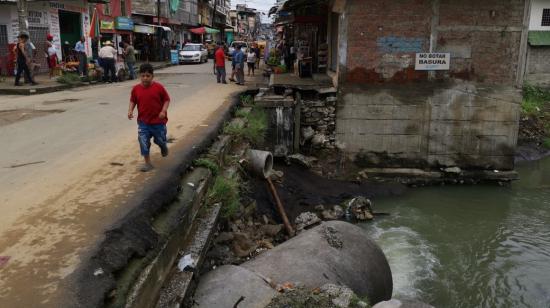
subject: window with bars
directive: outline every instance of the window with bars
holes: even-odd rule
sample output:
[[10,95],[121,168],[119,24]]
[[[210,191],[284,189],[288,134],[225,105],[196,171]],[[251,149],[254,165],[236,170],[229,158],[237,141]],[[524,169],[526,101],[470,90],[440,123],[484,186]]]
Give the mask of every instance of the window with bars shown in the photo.
[[550,8],[546,9],[543,9],[543,12],[541,26],[550,26]]

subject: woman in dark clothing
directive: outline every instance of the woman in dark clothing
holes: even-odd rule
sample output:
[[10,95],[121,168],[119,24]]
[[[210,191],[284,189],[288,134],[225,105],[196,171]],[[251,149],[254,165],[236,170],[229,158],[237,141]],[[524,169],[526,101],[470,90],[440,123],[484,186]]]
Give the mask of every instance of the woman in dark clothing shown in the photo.
[[29,39],[29,34],[26,32],[21,32],[18,38],[18,43],[16,47],[17,61],[17,70],[15,78],[15,86],[21,86],[20,82],[21,74],[24,73],[26,78],[31,81],[31,85],[37,85],[32,76],[30,72],[29,66],[30,60],[28,57],[28,52],[26,49],[26,44]]

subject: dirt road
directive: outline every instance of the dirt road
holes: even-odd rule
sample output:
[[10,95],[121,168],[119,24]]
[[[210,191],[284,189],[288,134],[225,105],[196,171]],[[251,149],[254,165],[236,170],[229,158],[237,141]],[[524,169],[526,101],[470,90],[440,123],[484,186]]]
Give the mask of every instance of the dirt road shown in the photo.
[[[0,191],[0,307],[15,307],[58,306],[63,295],[63,281],[75,270],[94,244],[103,238],[103,232],[129,210],[124,203],[163,170],[177,164],[177,157],[161,158],[157,147],[153,148],[152,158],[158,170],[145,174],[138,172],[137,167],[140,162],[136,123],[126,118],[129,92],[135,81],[27,97],[0,97]],[[205,65],[178,66],[158,71],[155,77],[166,86],[172,98],[169,114],[168,135],[175,142],[191,146],[201,130],[208,127],[211,116],[229,107],[228,98],[243,88],[237,86],[216,84],[210,63]]]

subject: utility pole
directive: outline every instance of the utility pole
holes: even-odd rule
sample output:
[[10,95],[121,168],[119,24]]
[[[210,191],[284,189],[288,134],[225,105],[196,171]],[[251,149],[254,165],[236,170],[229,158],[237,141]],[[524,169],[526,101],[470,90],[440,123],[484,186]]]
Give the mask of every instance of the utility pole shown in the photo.
[[160,27],[162,23],[161,22],[161,1],[159,0],[157,0],[157,23]]
[[18,18],[19,32],[26,31],[28,31],[27,8],[27,0],[17,0]]

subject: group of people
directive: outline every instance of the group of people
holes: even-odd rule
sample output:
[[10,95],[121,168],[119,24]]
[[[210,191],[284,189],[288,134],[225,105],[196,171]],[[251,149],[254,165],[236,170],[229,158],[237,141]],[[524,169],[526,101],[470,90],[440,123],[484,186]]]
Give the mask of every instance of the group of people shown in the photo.
[[[247,64],[248,72],[248,76],[255,76],[255,68],[259,68],[260,50],[257,46],[250,48],[244,52],[241,45],[236,44],[234,53],[232,55],[232,72],[229,80],[236,83],[238,85],[244,85],[245,80],[244,76],[245,63]],[[222,83],[226,84],[225,55],[226,46],[224,42],[219,42],[214,57],[215,59],[214,64],[214,68],[218,83]]]

